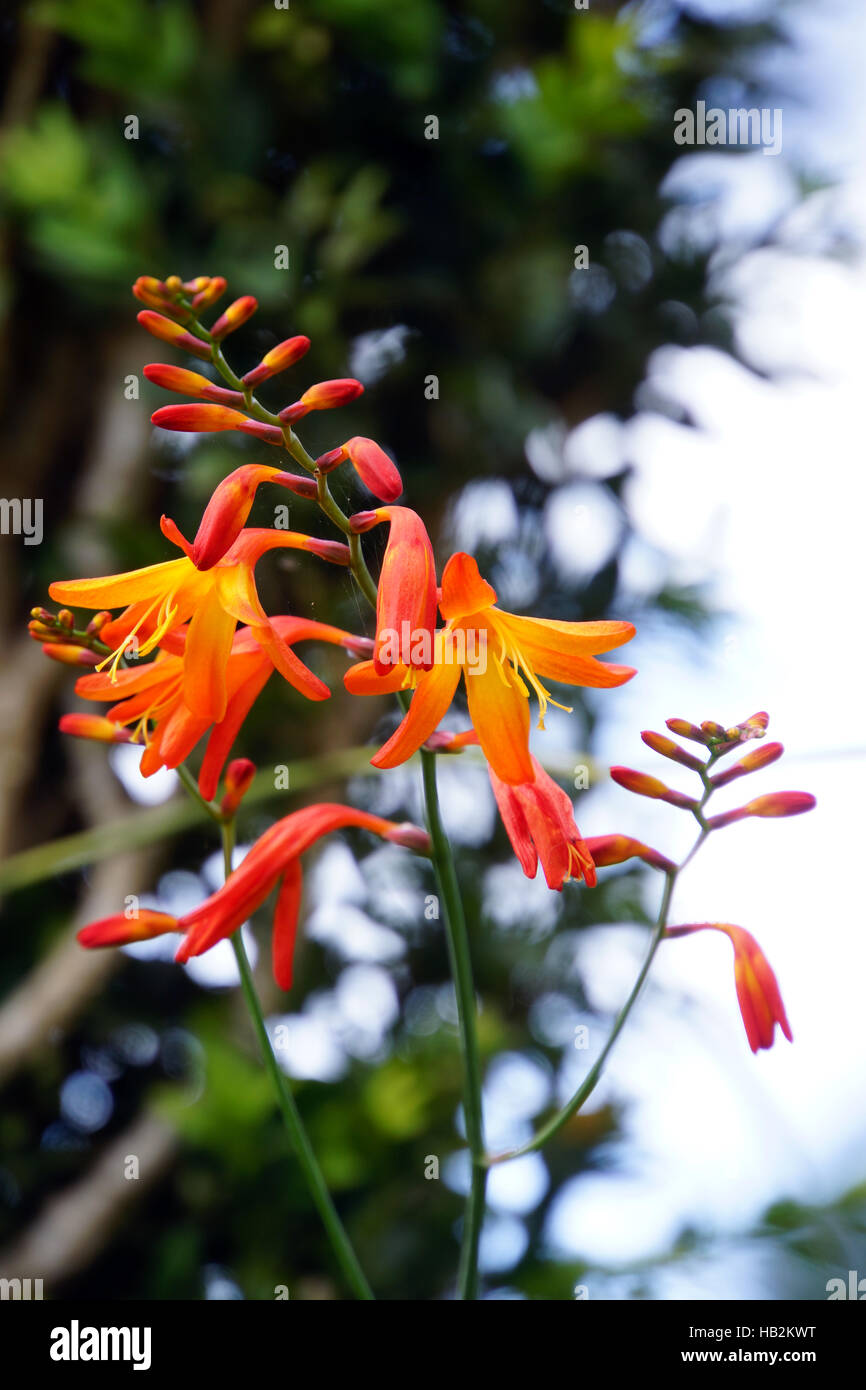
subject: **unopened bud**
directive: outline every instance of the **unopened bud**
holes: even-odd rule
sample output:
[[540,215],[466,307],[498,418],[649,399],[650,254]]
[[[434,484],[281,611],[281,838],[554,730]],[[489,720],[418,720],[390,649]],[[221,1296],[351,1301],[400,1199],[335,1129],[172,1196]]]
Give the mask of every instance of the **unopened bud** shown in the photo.
[[68,630],[72,630],[74,626],[74,614],[68,609],[60,609],[57,615],[57,620],[60,626]]
[[144,373],[146,379],[165,389],[200,398],[217,404],[245,406],[243,393],[219,386],[198,373],[166,364],[155,363],[145,366]]
[[53,625],[55,621],[55,617],[53,613],[41,606],[37,606],[31,609],[31,618],[40,622]]
[[585,844],[597,868],[606,867],[622,863],[632,858],[638,858],[666,873],[674,871],[676,866],[657,851],[637,840],[621,834],[606,835],[586,838]]
[[697,809],[697,802],[681,793],[668,787],[658,779],[628,768],[616,766],[610,769],[610,776],[619,785],[632,792],[655,799],[660,799],[680,809],[692,811]]
[[640,734],[643,742],[654,751],[694,771],[702,771],[705,765],[702,761],[682,748],[678,744],[662,735],[651,731],[645,731]]
[[222,277],[211,277],[206,285],[199,289],[192,300],[192,308],[197,311],[209,307],[219,299],[225,292],[227,288],[227,281]]
[[724,726],[715,721],[709,720],[702,721],[701,728],[705,736],[713,741],[727,738],[727,732]]
[[178,324],[160,314],[145,310],[137,314],[138,321],[155,337],[205,360],[211,360],[211,347],[185,330]]
[[87,648],[77,645],[60,642],[52,642],[43,645],[43,653],[52,659],[67,665],[94,667],[98,665],[101,658]]
[[251,318],[258,308],[258,304],[255,298],[251,296],[244,296],[231,303],[210,329],[211,337],[215,342],[220,341],[226,336],[240,327]]
[[706,737],[702,730],[688,721],[678,718],[672,718],[665,721],[668,729],[679,736],[687,738],[706,746]]
[[87,625],[86,629],[86,633],[91,636],[98,635],[107,624],[112,621],[113,617],[112,613],[107,610],[102,610],[96,613]]
[[725,771],[712,775],[709,780],[715,788],[720,788],[742,776],[768,766],[782,756],[784,749],[782,743],[770,743],[748,754]]
[[62,716],[58,725],[60,732],[78,737],[97,741],[113,743],[126,743],[131,741],[131,735],[129,730],[110,721],[105,717],[86,714],[71,713]]
[[220,807],[221,813],[227,817],[233,816],[237,811],[244,796],[248,790],[255,776],[256,770],[254,763],[246,758],[232,760],[226,769],[224,787],[224,794]]
[[264,355],[259,365],[246,374],[242,380],[247,387],[252,387],[289,368],[299,361],[310,348],[310,339],[302,335],[298,335],[279,344]]
[[168,430],[187,432],[218,432],[236,429],[274,445],[283,444],[283,433],[278,427],[252,420],[240,412],[229,407],[209,404],[191,404],[161,407],[151,417],[153,424]]
[[311,411],[336,408],[348,403],[357,398],[364,390],[363,385],[354,378],[328,380],[315,384],[306,391],[297,402],[280,412],[280,418],[289,423],[299,419]]
[[362,481],[375,496],[386,503],[393,503],[402,494],[403,486],[400,474],[390,457],[375,441],[362,437],[352,437],[343,447]]
[[783,791],[760,796],[747,803],[745,810],[747,815],[765,818],[793,816],[807,812],[816,806],[816,798],[808,793],[796,791]]

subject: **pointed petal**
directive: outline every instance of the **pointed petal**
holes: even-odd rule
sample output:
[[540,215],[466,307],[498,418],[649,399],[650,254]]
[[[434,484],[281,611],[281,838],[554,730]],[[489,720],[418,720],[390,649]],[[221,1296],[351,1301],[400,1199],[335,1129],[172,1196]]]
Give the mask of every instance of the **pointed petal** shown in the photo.
[[443,572],[439,608],[446,621],[456,620],[485,610],[495,604],[497,598],[496,591],[481,577],[475,558],[463,552],[456,552],[448,561]]
[[50,598],[65,604],[87,608],[106,609],[124,607],[132,603],[153,599],[168,593],[178,585],[192,567],[188,559],[180,558],[133,571],[101,578],[53,582],[49,587]]
[[[605,684],[603,678],[596,679],[599,662],[584,666],[581,662],[622,645],[635,635],[635,627],[628,622],[608,621],[575,623],[529,618],[497,611],[495,624],[506,633],[522,651],[529,665],[541,676],[573,684]],[[630,676],[620,674],[620,678],[606,683],[619,685]],[[630,667],[609,668],[634,674]]]
[[213,587],[193,616],[187,636],[184,660],[184,681],[183,696],[186,704],[193,713],[208,722],[217,722],[224,717],[227,702],[226,683],[226,669],[235,629],[235,616],[223,607],[219,588]]
[[372,765],[381,768],[394,767],[407,760],[432,734],[450,706],[459,681],[461,668],[458,664],[444,662],[436,665],[420,678],[407,714],[393,735],[371,760]]
[[502,781],[511,784],[531,782],[535,775],[528,747],[529,729],[529,700],[521,690],[511,669],[493,660],[483,673],[466,669],[466,680],[470,718],[488,762]]
[[250,662],[245,659],[245,669],[250,673],[229,696],[224,719],[213,728],[199,775],[199,791],[206,800],[211,800],[215,797],[222,770],[236,738],[249,711],[272,673],[273,668],[269,660],[263,659]]
[[307,667],[294,652],[277,634],[266,619],[264,624],[254,627],[253,631],[256,641],[269,658],[275,668],[293,688],[310,700],[319,701],[330,698],[330,691],[326,684]]

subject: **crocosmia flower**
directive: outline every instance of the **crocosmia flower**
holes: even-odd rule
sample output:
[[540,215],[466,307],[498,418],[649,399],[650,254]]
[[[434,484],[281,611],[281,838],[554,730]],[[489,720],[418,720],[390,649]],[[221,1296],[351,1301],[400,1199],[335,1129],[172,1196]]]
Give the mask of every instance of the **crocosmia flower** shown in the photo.
[[536,775],[533,781],[517,785],[504,782],[489,768],[490,779],[503,823],[515,853],[527,877],[535,878],[539,859],[549,888],[560,890],[569,879],[584,880],[589,888],[596,885],[595,865],[589,850],[576,825],[571,799],[544,769],[535,757],[530,757]]
[[[199,777],[199,791],[208,801],[215,796],[222,769],[245,719],[275,668],[269,654],[260,646],[250,628],[240,628],[234,638],[226,667],[227,704],[223,718],[215,722],[193,713],[184,702],[184,653],[187,634],[181,630],[167,634],[155,661],[116,672],[114,680],[106,671],[79,678],[75,692],[84,699],[114,702],[105,720],[83,715],[67,715],[61,721],[61,731],[109,740],[113,728],[116,742],[127,738],[144,745],[140,769],[146,778],[162,768],[178,768],[208,730],[212,729]],[[318,640],[341,645],[355,653],[364,647],[366,640],[311,619],[283,615],[269,620],[278,639],[291,651],[297,641]],[[329,688],[292,653],[296,665],[290,683],[305,697],[318,702],[329,697]],[[88,722],[99,732],[88,733]]]
[[246,623],[279,672],[292,683],[303,673],[302,665],[279,636],[261,606],[255,586],[254,567],[264,553],[275,548],[302,549],[344,566],[349,562],[348,548],[337,542],[319,540],[297,532],[246,528],[218,563],[202,572],[193,563],[191,547],[171,520],[162,517],[162,532],[185,553],[181,558],[123,574],[94,579],[55,582],[48,588],[53,599],[76,606],[98,609],[124,607],[124,614],[103,629],[100,637],[115,649],[103,663],[116,679],[120,661],[132,638],[137,639],[137,655],[142,657],[161,645],[168,633],[190,620],[184,652],[183,699],[192,712],[208,722],[220,722],[225,715],[227,702],[226,668],[237,623]]
[[534,780],[534,769],[528,746],[530,693],[539,703],[539,727],[543,728],[547,705],[557,704],[541,681],[545,678],[577,686],[612,687],[621,685],[636,673],[631,667],[598,662],[594,657],[628,642],[636,631],[631,623],[619,621],[569,622],[522,617],[498,609],[495,590],[481,576],[474,558],[461,552],[452,556],[444,569],[439,607],[447,626],[436,634],[432,668],[420,675],[402,666],[381,677],[372,662],[362,663],[346,673],[345,684],[352,693],[375,694],[416,686],[408,715],[372,761],[376,767],[389,768],[406,761],[430,736],[448,710],[462,673],[466,684],[470,717],[489,765],[503,782],[516,785]]
[[350,519],[354,531],[361,533],[384,521],[389,522],[389,538],[382,564],[377,592],[376,629],[374,668],[377,675],[385,675],[400,665],[429,671],[433,663],[434,634],[437,620],[437,592],[434,554],[429,536],[421,518],[410,508],[390,506],[356,514]]
[[766,957],[754,937],[745,929],[731,924],[707,922],[666,928],[666,937],[680,937],[704,930],[720,931],[728,936],[734,949],[735,983],[739,1006],[751,1050],[755,1053],[760,1049],[769,1049],[773,1043],[777,1023],[788,1042],[793,1040],[791,1031],[775,975]]
[[321,836],[344,827],[360,827],[393,842],[426,854],[430,846],[426,832],[412,825],[394,823],[380,817],[333,802],[303,808],[279,820],[262,835],[224,885],[200,905],[180,918],[141,908],[135,917],[117,914],[82,928],[77,937],[85,948],[128,944],[170,932],[186,933],[175,958],[181,963],[197,956],[237,930],[281,882],[275,910],[272,943],[273,972],[280,988],[287,989],[291,986],[294,949],[302,891],[301,855]]

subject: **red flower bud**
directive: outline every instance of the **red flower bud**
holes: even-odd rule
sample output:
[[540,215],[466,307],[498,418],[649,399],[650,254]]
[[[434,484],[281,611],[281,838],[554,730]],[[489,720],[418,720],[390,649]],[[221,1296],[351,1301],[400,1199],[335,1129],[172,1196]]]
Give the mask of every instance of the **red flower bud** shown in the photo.
[[231,761],[226,769],[224,785],[225,789],[220,808],[223,815],[228,817],[234,815],[239,807],[255,776],[256,770],[255,765],[248,759],[241,758]]
[[165,364],[156,363],[145,365],[144,372],[146,379],[165,389],[200,398],[218,404],[231,405],[243,407],[245,403],[243,393],[219,386],[200,374],[195,372]]
[[77,939],[81,945],[89,948],[122,945],[145,940],[179,929],[177,919],[168,914],[149,909],[141,908],[134,916],[128,917],[124,914],[117,914],[88,925],[77,932]]
[[678,808],[691,811],[696,809],[697,805],[696,801],[668,787],[658,779],[628,768],[616,766],[610,769],[610,776],[619,785],[632,792],[655,799],[660,799]]
[[649,731],[645,731],[640,734],[642,739],[647,746],[662,755],[694,771],[702,771],[705,765],[702,761],[682,748],[673,741],[660,734]]
[[59,642],[43,644],[43,654],[63,664],[90,667],[96,667],[100,661],[100,657],[87,648],[76,645]]
[[302,334],[282,342],[265,354],[258,366],[246,374],[243,379],[245,386],[253,387],[292,366],[304,356],[310,347],[310,340]]
[[211,360],[211,347],[185,330],[178,324],[160,314],[144,310],[137,315],[138,321],[155,337],[205,360]]
[[335,379],[317,383],[304,392],[299,401],[280,412],[280,418],[290,423],[301,418],[312,410],[331,409],[344,405],[357,398],[364,390],[363,384],[354,379]]
[[809,811],[816,806],[816,798],[808,793],[796,791],[781,791],[760,796],[749,802],[744,809],[748,815],[765,818],[770,817],[784,817],[801,814]]
[[352,437],[343,447],[361,479],[374,496],[387,503],[393,503],[401,494],[403,489],[402,479],[394,463],[381,447],[372,440],[361,437]]
[[679,736],[687,738],[706,746],[706,737],[702,730],[688,721],[677,718],[672,718],[665,721],[668,729]]
[[327,474],[334,470],[338,465],[344,461],[347,455],[345,446],[341,446],[325,453],[315,460],[317,470],[321,473]]
[[716,788],[724,786],[740,777],[769,765],[782,756],[784,749],[782,743],[771,743],[753,751],[724,771],[713,775],[709,779],[710,783]]
[[186,432],[216,432],[237,429],[275,446],[284,443],[282,432],[278,427],[252,420],[238,411],[225,406],[192,404],[161,407],[151,417],[154,424],[165,429]]
[[95,715],[72,713],[61,716],[58,726],[60,732],[86,739],[112,743],[125,743],[131,740],[130,730],[110,722],[107,718]]
[[205,285],[198,289],[192,301],[192,308],[196,311],[209,307],[219,299],[225,292],[227,288],[227,281],[222,277],[201,277],[206,281]]
[[171,316],[182,315],[186,313],[172,301],[163,282],[153,277],[139,277],[132,286],[132,290],[135,297],[149,308]]
[[597,868],[611,866],[625,862],[631,858],[639,858],[664,872],[673,872],[676,866],[657,851],[630,837],[618,834],[613,834],[586,838],[585,844]]
[[210,331],[213,341],[218,342],[230,333],[242,326],[257,310],[258,304],[255,298],[251,296],[244,296],[231,303],[224,312],[211,327]]

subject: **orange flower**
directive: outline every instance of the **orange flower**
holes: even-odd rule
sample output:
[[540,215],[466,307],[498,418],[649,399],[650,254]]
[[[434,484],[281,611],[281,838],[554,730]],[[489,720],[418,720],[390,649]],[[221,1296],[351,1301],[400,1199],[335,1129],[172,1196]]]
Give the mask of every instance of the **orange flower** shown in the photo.
[[581,686],[610,687],[621,685],[635,674],[634,668],[598,662],[593,657],[623,644],[635,634],[633,624],[616,620],[579,623],[514,616],[495,607],[496,592],[480,575],[474,558],[458,551],[445,566],[439,607],[447,627],[436,633],[432,668],[421,675],[403,665],[380,677],[372,662],[361,663],[346,673],[345,684],[352,694],[375,694],[416,686],[411,706],[402,723],[372,761],[374,767],[389,768],[404,762],[430,737],[452,702],[462,671],[465,679],[470,716],[487,761],[501,780],[513,785],[533,781],[534,771],[528,747],[530,689],[539,700],[539,727],[543,728],[546,708],[553,700],[540,678]]
[[[87,737],[110,737],[106,732],[87,734],[85,721],[115,729],[117,742],[124,737],[145,745],[139,768],[146,778],[161,768],[177,768],[213,725],[199,776],[199,791],[209,801],[215,796],[223,766],[246,717],[274,670],[272,658],[258,643],[251,628],[245,627],[236,633],[226,665],[226,708],[223,718],[216,721],[194,714],[184,702],[184,651],[187,638],[183,631],[168,633],[154,662],[120,671],[113,678],[107,672],[80,677],[75,687],[77,695],[88,700],[117,701],[107,712],[107,721],[84,715],[68,715],[61,720],[61,730]],[[357,651],[366,641],[334,627],[301,617],[287,616],[270,619],[272,629],[292,659],[291,685],[310,700],[320,701],[329,698],[329,688],[296,657],[291,647],[300,640],[323,640]],[[83,724],[80,729],[67,723],[74,720]],[[131,734],[124,734],[124,726],[131,728]]]
[[266,465],[242,465],[220,481],[209,500],[192,545],[191,559],[198,570],[207,570],[218,562],[229,549],[244,528],[260,483],[267,481],[281,485],[297,495],[306,498],[316,498],[316,483],[312,478],[281,471]]
[[225,717],[227,702],[226,669],[237,622],[248,624],[257,643],[268,653],[274,666],[292,683],[300,663],[280,637],[261,606],[255,586],[254,567],[264,553],[275,548],[303,549],[338,564],[348,564],[349,548],[337,542],[317,540],[301,533],[252,528],[244,530],[218,563],[203,572],[195,567],[190,546],[173,522],[163,516],[161,525],[164,535],[184,552],[184,557],[119,575],[52,583],[48,591],[55,600],[87,608],[125,607],[121,616],[102,630],[101,636],[107,645],[117,644],[105,662],[116,680],[119,663],[132,636],[139,642],[137,656],[144,656],[162,644],[167,634],[191,619],[184,654],[183,699],[192,712],[208,722],[219,722]]
[[489,766],[489,775],[504,826],[515,853],[527,877],[535,878],[539,859],[549,888],[561,891],[565,881],[583,879],[589,888],[596,885],[595,864],[575,822],[572,802],[565,792],[543,768],[535,757],[530,757],[536,775],[532,782],[514,785],[503,782]]
[[787,1040],[794,1041],[774,972],[754,937],[743,928],[729,924],[708,922],[667,928],[664,934],[669,937],[679,937],[707,929],[720,931],[728,936],[734,949],[736,990],[740,1009],[752,1053],[772,1047],[777,1023]]
[[382,507],[355,514],[350,520],[353,530],[361,534],[382,521],[390,522],[389,536],[378,583],[374,667],[377,675],[385,675],[399,665],[416,666],[427,671],[432,665],[433,643],[436,624],[437,598],[435,563],[431,542],[423,522],[416,512],[406,507]]
[[144,909],[133,919],[119,913],[80,929],[77,940],[85,947],[121,945],[173,931],[186,933],[175,958],[180,964],[199,955],[238,929],[269,895],[278,882],[282,880],[275,910],[272,945],[274,975],[280,988],[290,989],[296,931],[302,891],[301,855],[324,834],[348,826],[362,827],[388,840],[425,853],[430,846],[426,832],[412,825],[395,823],[340,804],[330,803],[302,808],[278,821],[254,844],[238,868],[215,894],[181,918]]

